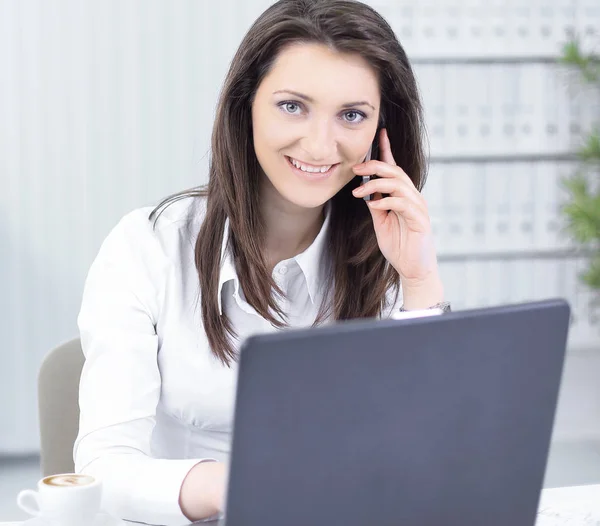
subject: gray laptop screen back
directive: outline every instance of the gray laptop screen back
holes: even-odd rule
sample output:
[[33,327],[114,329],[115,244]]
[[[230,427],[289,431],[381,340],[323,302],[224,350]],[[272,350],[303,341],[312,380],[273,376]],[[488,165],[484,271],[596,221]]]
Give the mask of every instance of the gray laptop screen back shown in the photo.
[[317,526],[469,526],[533,526],[543,480],[563,364],[570,310],[562,299],[460,312],[420,319],[352,322],[312,330],[288,331],[248,339],[241,353],[226,520],[228,526],[306,525]]

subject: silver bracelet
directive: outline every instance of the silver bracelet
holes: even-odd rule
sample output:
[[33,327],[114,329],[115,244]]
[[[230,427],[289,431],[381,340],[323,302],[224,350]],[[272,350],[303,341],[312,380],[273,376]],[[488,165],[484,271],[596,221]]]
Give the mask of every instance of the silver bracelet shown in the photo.
[[[441,302],[437,304],[427,308],[430,309],[441,309],[443,313],[446,313],[451,312],[451,303],[449,302]],[[407,312],[403,305],[399,308],[400,312]]]

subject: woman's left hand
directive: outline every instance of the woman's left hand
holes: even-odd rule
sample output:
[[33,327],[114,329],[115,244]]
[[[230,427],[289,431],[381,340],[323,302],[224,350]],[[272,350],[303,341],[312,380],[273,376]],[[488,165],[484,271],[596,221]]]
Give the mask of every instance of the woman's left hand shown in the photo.
[[[423,303],[444,301],[429,214],[426,201],[407,174],[397,165],[392,154],[387,131],[383,128],[380,132],[380,150],[381,160],[372,160],[352,167],[357,176],[375,175],[380,176],[353,190],[354,197],[361,198],[374,193],[374,199],[366,202],[370,210],[379,247],[384,256],[400,275],[405,299],[407,290],[420,290],[432,299],[423,298]],[[380,194],[388,194],[385,198]]]

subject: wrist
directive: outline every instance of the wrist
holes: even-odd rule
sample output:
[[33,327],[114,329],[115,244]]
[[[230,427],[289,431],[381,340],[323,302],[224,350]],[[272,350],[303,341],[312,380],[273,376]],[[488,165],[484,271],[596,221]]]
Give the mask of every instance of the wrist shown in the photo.
[[442,282],[439,276],[435,276],[428,280],[412,283],[402,282],[403,310],[410,310],[427,309],[444,302],[444,290]]
[[197,464],[189,471],[182,484],[180,491],[179,505],[182,511],[185,516],[192,521],[195,521],[208,518],[218,513],[223,508],[225,480],[225,471],[224,466],[221,462],[207,460]]

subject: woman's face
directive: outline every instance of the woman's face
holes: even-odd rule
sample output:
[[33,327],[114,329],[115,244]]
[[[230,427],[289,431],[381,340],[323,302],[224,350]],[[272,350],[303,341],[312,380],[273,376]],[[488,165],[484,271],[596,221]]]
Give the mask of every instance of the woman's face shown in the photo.
[[304,208],[320,207],[356,176],[350,168],[363,161],[375,136],[379,116],[380,98],[379,84],[375,71],[358,55],[341,54],[321,45],[313,44],[297,44],[286,48],[280,53],[271,70],[259,85],[252,107],[253,136],[255,152],[268,181],[286,201]]

